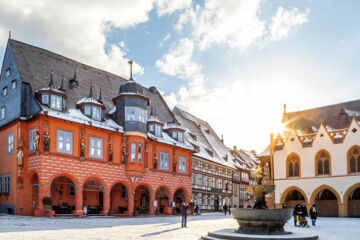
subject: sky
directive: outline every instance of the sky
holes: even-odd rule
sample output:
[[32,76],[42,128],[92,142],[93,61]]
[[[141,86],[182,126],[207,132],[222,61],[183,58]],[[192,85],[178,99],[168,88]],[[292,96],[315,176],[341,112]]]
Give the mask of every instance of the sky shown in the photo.
[[271,129],[278,129],[285,103],[289,112],[335,103],[359,99],[360,79],[360,13],[360,1],[354,0],[343,1],[337,0],[153,0],[115,0],[111,1],[79,0],[74,1],[58,0],[47,1],[43,0],[0,0],[0,56],[2,60],[10,29],[13,38],[57,53],[81,62],[129,78],[128,59],[134,60],[134,79],[145,87],[156,86],[160,91],[171,108],[177,106],[208,122],[219,136],[223,135],[227,147],[237,147],[261,152],[268,144]]

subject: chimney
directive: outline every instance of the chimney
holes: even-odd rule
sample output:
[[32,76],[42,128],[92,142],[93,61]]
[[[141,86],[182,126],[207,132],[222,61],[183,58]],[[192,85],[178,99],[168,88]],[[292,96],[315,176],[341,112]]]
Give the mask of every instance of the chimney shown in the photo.
[[221,141],[224,145],[224,142],[223,133],[221,136]]
[[233,147],[234,152],[235,151],[237,151],[237,148],[235,144]]

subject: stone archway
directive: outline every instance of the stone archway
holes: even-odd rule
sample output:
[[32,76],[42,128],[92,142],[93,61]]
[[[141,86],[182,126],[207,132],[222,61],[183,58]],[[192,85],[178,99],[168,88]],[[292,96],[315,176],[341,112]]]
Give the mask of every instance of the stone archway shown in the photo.
[[56,215],[57,214],[70,214],[74,213],[76,204],[76,187],[73,180],[70,178],[66,176],[56,176],[52,181],[50,190],[52,202],[52,207]]
[[157,212],[158,210],[160,214],[171,214],[170,209],[169,202],[170,204],[170,190],[166,187],[162,186],[157,189],[155,195],[155,199],[157,202]]
[[311,197],[311,204],[315,204],[318,212],[318,216],[337,217],[338,215],[338,209],[341,202],[339,194],[337,193],[335,189],[334,189],[329,186],[319,186],[313,193]]
[[180,212],[180,208],[182,203],[185,202],[186,202],[186,191],[181,188],[177,189],[174,193],[173,200],[175,203],[175,210],[178,215]]
[[295,189],[289,192],[285,198],[286,209],[287,208],[293,208],[298,204],[305,203],[306,201],[304,195],[299,191]]
[[347,213],[349,217],[360,217],[360,183],[357,183],[350,187],[345,193],[343,199],[344,204],[346,205],[347,203]]
[[144,185],[140,185],[136,187],[135,191],[134,200],[134,204],[135,210],[134,214],[150,214],[150,189],[146,186]]
[[129,194],[127,186],[121,183],[117,183],[112,186],[110,193],[110,206],[111,210],[114,215],[128,215],[129,213],[129,208],[128,210],[129,204]]
[[89,215],[97,215],[103,213],[104,207],[104,190],[105,192],[104,184],[97,180],[98,179],[91,178],[86,181],[83,186],[83,206],[86,207],[88,216]]

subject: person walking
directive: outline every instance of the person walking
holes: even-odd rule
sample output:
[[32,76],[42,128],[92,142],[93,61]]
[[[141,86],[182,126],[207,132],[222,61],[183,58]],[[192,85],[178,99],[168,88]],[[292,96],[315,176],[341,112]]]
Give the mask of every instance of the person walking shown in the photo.
[[298,204],[294,207],[293,211],[294,225],[296,228],[297,224],[297,218],[300,212],[300,204]]
[[317,217],[317,212],[315,204],[314,203],[310,209],[310,215],[312,222],[312,226],[315,226],[315,224]]
[[181,206],[180,209],[182,217],[181,226],[183,228],[185,227],[186,229],[187,225],[186,227],[187,223],[187,212],[189,208],[189,205],[184,202]]
[[225,204],[223,207],[223,209],[226,216],[227,212],[228,207],[226,203]]

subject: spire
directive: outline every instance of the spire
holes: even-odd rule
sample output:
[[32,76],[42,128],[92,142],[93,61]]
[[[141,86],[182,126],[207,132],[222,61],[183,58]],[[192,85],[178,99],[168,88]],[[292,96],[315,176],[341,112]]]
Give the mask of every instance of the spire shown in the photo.
[[75,66],[75,68],[73,80],[76,80],[77,74],[77,70]]
[[9,30],[9,34],[8,38],[11,39],[11,30]]
[[285,123],[283,122],[287,121],[287,115],[286,108],[286,104],[284,104],[283,107],[283,112],[282,121],[280,122]]
[[53,81],[53,73],[51,70],[50,79],[50,83],[49,81],[48,87],[52,88],[54,84]]
[[60,84],[59,90],[65,91],[63,90],[65,90],[64,87],[64,77],[62,74],[61,86]]
[[93,98],[93,86],[91,83],[90,88],[90,90],[88,98]]
[[102,90],[100,87],[100,91],[98,100],[100,103],[104,103],[102,101]]
[[133,62],[134,61],[130,60],[128,62],[130,66],[130,78],[129,79],[130,81],[134,81],[133,77],[132,76],[132,68]]

